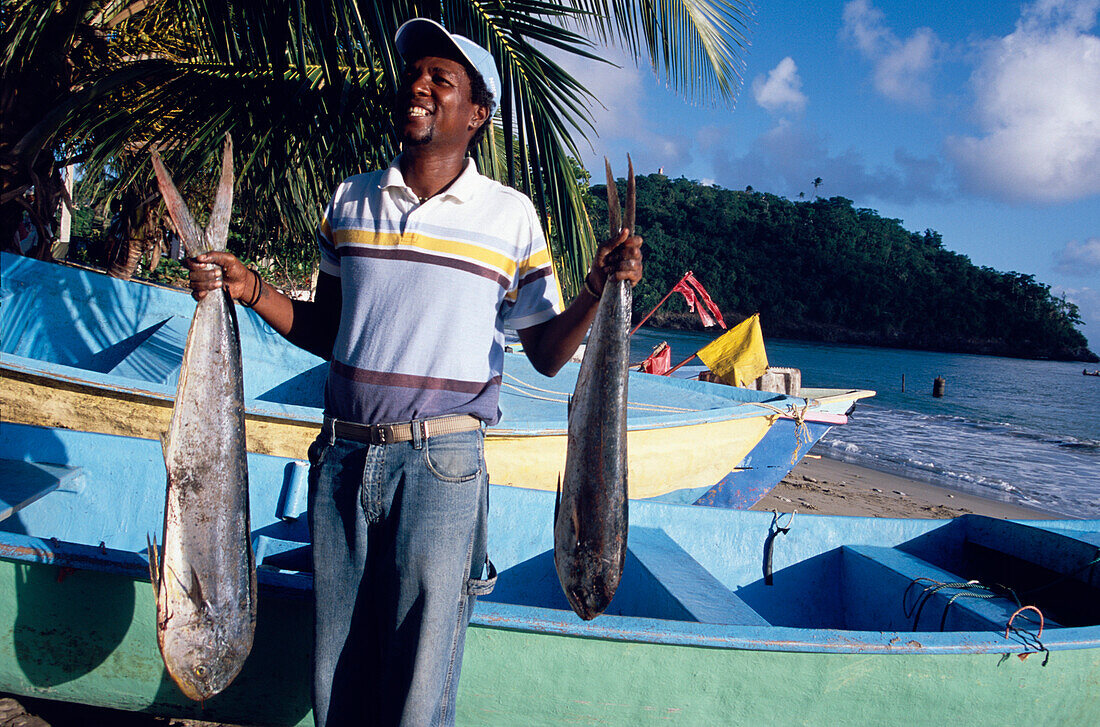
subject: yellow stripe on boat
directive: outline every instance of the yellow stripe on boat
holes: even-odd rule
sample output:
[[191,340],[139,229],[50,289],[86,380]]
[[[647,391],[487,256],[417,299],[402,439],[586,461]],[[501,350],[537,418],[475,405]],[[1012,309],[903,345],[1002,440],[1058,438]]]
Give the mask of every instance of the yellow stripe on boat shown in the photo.
[[[112,389],[54,375],[48,376],[8,369],[0,380],[0,404],[5,422],[156,440],[168,429],[172,408],[172,398],[138,389]],[[629,496],[634,499],[656,497],[687,487],[701,487],[715,484],[731,471],[758,444],[777,417],[767,411],[759,416],[628,431]],[[555,491],[559,472],[564,470],[566,433],[519,435],[489,429],[486,436],[485,455],[492,483]],[[308,447],[321,428],[319,423],[249,413],[245,416],[248,452],[304,460]]]

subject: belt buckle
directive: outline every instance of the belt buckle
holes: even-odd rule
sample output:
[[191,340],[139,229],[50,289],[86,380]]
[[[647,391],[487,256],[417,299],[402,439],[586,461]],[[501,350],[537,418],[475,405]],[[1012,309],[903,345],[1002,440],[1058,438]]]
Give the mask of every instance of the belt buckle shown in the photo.
[[370,438],[371,444],[380,445],[386,445],[392,438],[392,428],[387,425],[376,425],[370,428]]

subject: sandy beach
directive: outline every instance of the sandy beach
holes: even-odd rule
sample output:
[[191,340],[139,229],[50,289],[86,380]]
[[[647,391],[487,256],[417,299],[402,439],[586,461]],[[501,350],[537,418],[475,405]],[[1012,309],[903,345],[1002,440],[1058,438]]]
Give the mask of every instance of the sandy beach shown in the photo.
[[912,518],[950,518],[969,513],[1012,519],[1050,519],[1058,517],[1052,514],[945,488],[855,465],[810,454],[751,510],[755,510],[853,516]]
[[[1051,519],[1055,515],[957,491],[810,454],[752,510],[872,517],[927,518],[950,518],[969,513],[1012,519]],[[46,701],[17,698],[14,700],[0,700],[0,727],[68,727],[72,725],[110,724],[119,727],[234,727],[214,723],[153,717]]]

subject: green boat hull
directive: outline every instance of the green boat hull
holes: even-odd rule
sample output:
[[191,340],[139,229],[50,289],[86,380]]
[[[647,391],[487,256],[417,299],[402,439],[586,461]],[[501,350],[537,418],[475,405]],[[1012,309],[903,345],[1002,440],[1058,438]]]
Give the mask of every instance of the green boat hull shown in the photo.
[[[814,653],[703,647],[587,638],[474,623],[470,630],[458,702],[459,725],[650,724],[907,724],[1100,724],[1100,648],[1053,651],[1046,666],[1042,652],[1025,658],[994,653],[926,654]],[[155,603],[149,583],[125,575],[0,559],[0,610],[0,691],[161,715],[264,725],[311,725],[309,690],[311,606],[301,593],[261,590],[255,647],[242,673],[227,691],[200,706],[184,698],[168,677],[155,642]]]

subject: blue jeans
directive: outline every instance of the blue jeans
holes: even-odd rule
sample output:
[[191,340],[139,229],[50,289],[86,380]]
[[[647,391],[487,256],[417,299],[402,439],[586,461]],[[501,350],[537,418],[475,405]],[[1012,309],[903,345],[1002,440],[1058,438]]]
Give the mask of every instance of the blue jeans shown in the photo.
[[329,424],[310,448],[309,516],[313,546],[315,621],[313,704],[317,727],[339,727],[343,725],[452,725],[465,633],[476,596],[492,591],[495,574],[481,581],[486,555],[488,489],[483,450],[483,432],[478,430],[384,445],[371,445],[335,437]]

